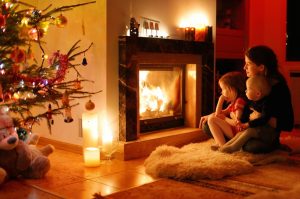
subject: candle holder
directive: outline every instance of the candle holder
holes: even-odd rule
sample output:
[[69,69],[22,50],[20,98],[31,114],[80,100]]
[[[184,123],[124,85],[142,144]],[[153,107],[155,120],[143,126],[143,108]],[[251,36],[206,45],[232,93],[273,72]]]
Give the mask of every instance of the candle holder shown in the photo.
[[82,116],[82,121],[83,141],[83,151],[84,165],[87,167],[95,167],[100,166],[100,151],[99,144],[98,123],[98,115],[95,113],[84,113]]
[[113,156],[113,155],[117,150],[119,145],[119,141],[118,134],[113,131],[110,125],[109,126],[107,121],[105,121],[105,122],[102,134],[102,140],[101,151],[104,156],[104,159],[110,162]]
[[195,28],[193,27],[185,27],[185,40],[192,41],[196,40],[195,39]]
[[105,161],[106,160],[110,163],[113,157],[113,155],[117,150],[119,145],[119,141],[118,140],[114,140],[109,144],[108,144],[102,146],[103,153],[105,157]]

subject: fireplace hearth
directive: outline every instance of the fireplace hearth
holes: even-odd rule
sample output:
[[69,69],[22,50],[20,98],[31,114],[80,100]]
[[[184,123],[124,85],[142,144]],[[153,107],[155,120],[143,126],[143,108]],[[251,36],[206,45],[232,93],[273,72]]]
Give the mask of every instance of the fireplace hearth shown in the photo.
[[[137,140],[141,133],[154,131],[160,129],[171,128],[179,126],[186,127],[197,127],[200,117],[213,111],[214,76],[213,69],[213,44],[209,42],[201,42],[178,40],[151,38],[121,36],[119,39],[119,116],[120,140],[125,141],[130,141]],[[142,80],[148,73],[152,74],[149,81]],[[150,93],[149,88],[158,91],[157,95]],[[143,102],[144,98],[151,102]]]

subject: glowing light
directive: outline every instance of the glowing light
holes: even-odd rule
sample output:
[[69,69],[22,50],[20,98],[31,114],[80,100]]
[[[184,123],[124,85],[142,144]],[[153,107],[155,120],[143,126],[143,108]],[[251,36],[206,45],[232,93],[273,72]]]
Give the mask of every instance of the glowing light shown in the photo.
[[22,18],[21,22],[21,26],[25,26],[28,27],[28,24],[29,18],[25,17],[23,18]]
[[179,27],[183,28],[186,27],[191,27],[200,28],[209,25],[208,21],[208,17],[202,13],[197,13],[193,14],[189,14],[191,15],[185,17],[182,19],[181,20],[179,24]]
[[154,87],[146,83],[147,77],[149,73],[149,71],[140,71],[139,73],[140,81],[139,79],[140,95],[140,115],[142,115],[147,111],[157,111],[161,112],[165,111],[166,108],[169,101],[168,97],[167,96],[163,90],[159,87]]

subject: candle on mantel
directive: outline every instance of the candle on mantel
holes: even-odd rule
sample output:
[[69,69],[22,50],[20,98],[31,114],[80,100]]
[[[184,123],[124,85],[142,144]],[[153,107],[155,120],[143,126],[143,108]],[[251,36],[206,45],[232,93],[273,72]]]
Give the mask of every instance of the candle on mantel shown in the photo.
[[206,31],[206,26],[200,26],[202,27],[197,27],[195,33],[195,41],[205,41]]
[[83,141],[83,147],[84,165],[88,167],[95,167],[100,165],[100,150],[99,145],[98,124],[98,117],[96,113],[83,113],[82,117],[82,121]]

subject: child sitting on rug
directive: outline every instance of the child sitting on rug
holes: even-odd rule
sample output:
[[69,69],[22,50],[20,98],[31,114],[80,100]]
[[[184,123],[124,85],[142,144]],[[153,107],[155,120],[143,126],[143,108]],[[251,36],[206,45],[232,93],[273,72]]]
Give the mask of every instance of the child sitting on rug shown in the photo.
[[[211,146],[212,150],[217,150],[221,146],[225,144],[226,140],[233,138],[237,134],[238,130],[236,128],[236,124],[240,121],[243,111],[244,107],[246,104],[247,99],[245,95],[245,91],[246,87],[245,83],[247,78],[240,72],[228,72],[219,79],[219,85],[222,91],[221,96],[220,96],[217,104],[215,113],[213,113],[207,116],[203,116],[200,121],[200,128],[207,121],[209,128],[216,143],[216,145]],[[226,107],[228,108],[223,109],[225,102],[231,103]]]
[[229,153],[240,150],[245,143],[251,138],[258,138],[258,137],[262,138],[271,131],[275,131],[275,128],[270,128],[268,123],[272,115],[272,111],[269,105],[268,101],[268,97],[271,91],[271,86],[265,76],[257,75],[258,76],[249,77],[246,82],[246,88],[247,86],[246,95],[249,100],[250,100],[249,105],[250,109],[254,112],[252,112],[249,117],[249,122],[237,124],[239,128],[245,130],[238,133],[234,138],[230,140],[218,150]]

